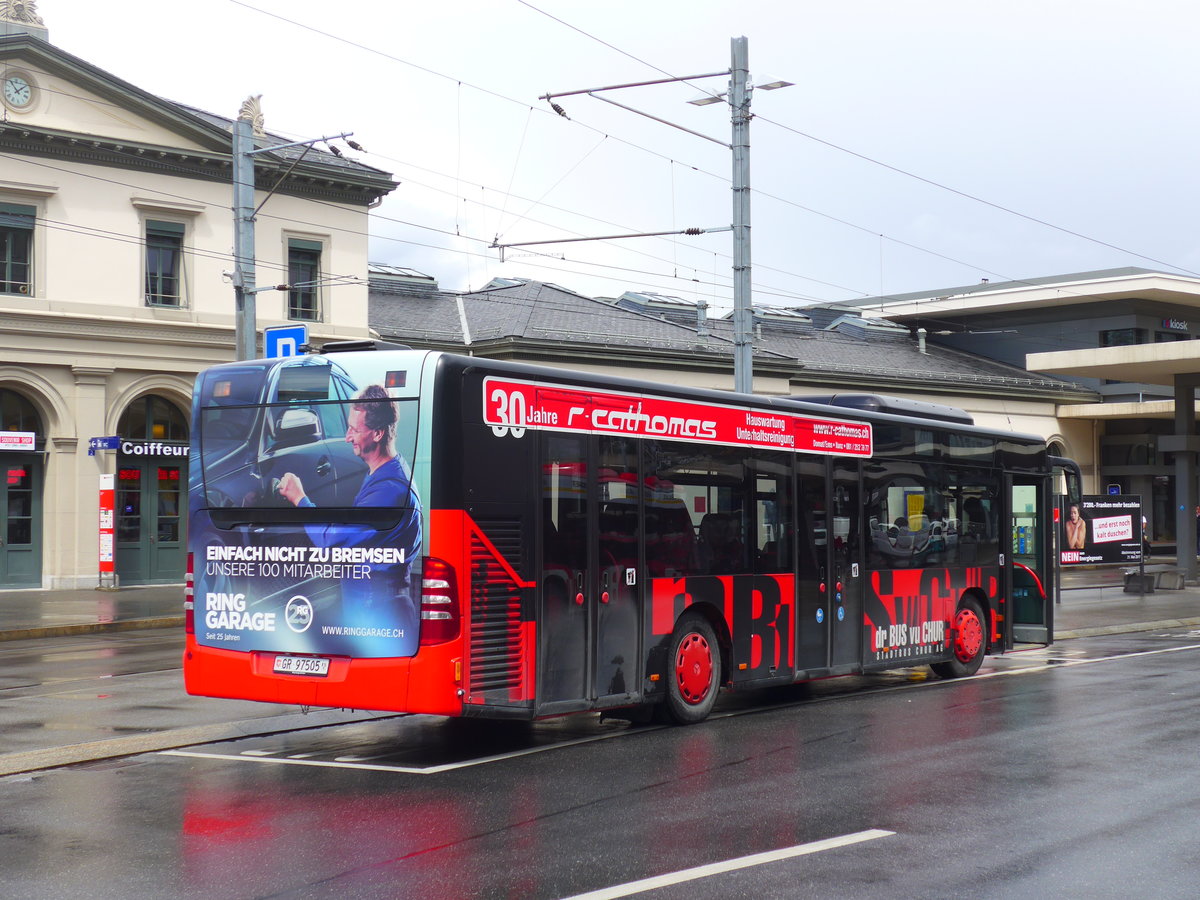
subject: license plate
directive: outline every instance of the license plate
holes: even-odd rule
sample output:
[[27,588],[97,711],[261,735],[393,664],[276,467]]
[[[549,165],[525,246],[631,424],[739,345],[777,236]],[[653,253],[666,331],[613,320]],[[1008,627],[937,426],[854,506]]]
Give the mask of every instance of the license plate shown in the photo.
[[329,667],[329,659],[325,658],[286,656],[276,656],[273,669],[274,673],[320,676],[327,676]]

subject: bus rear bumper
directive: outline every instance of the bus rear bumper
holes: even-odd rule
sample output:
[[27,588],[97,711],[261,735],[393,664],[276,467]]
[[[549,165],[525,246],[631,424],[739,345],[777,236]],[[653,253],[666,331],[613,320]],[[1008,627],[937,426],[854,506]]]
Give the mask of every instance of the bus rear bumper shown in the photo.
[[330,657],[327,676],[280,674],[273,671],[278,651],[239,651],[200,646],[190,636],[183,657],[185,689],[191,695],[306,706],[460,716],[464,709],[455,673],[462,671],[452,644],[444,648],[422,648],[421,662],[408,658],[353,659],[346,657]]

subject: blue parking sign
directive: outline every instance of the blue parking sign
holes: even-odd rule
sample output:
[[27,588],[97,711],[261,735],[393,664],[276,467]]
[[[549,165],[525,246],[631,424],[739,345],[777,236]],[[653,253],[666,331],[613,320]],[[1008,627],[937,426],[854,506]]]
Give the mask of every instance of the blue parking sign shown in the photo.
[[308,334],[306,324],[290,326],[272,326],[264,329],[264,358],[275,358],[295,356],[300,355],[301,349],[308,343]]

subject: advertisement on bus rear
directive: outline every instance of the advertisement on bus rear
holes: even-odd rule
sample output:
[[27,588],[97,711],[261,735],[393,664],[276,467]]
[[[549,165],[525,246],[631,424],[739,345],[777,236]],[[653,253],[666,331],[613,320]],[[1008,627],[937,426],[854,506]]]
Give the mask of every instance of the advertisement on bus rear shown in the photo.
[[1137,564],[1143,557],[1141,496],[1137,495],[1083,495],[1078,502],[1069,503],[1064,510],[1060,540],[1060,560],[1063,565],[1096,564]]
[[[293,357],[218,367],[202,374],[197,383],[192,452],[194,460],[190,489],[194,592],[195,639],[202,645],[230,649],[379,658],[413,656],[419,639],[420,560],[422,548],[422,503],[410,466],[416,443],[417,397],[405,396],[406,372],[377,370],[360,358]],[[276,657],[276,671],[322,675],[302,658]]]

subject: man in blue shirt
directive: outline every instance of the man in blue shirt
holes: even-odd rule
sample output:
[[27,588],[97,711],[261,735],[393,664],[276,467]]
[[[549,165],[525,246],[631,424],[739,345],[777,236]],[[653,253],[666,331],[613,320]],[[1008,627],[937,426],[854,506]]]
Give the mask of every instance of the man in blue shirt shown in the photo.
[[[370,578],[342,581],[342,611],[346,624],[398,630],[395,655],[410,655],[416,650],[418,634],[417,600],[410,576],[411,564],[419,556],[422,540],[420,503],[407,466],[396,452],[394,443],[398,416],[395,403],[382,385],[370,385],[357,396],[349,412],[346,439],[357,456],[367,464],[368,472],[354,501],[354,507],[385,507],[399,510],[399,520],[393,528],[383,532],[370,526],[333,523],[305,526],[310,539],[316,547],[378,547],[399,549],[402,561],[370,566]],[[296,507],[313,507],[298,476],[289,472],[281,477],[278,492]]]

